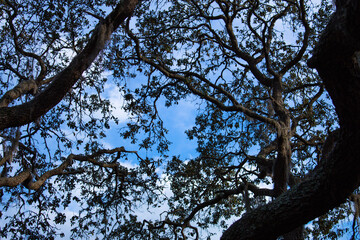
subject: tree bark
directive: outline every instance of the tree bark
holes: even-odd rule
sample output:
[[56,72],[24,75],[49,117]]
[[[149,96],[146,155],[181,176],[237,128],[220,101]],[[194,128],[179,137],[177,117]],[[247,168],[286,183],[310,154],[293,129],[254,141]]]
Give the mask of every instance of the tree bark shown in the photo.
[[60,102],[66,94],[77,81],[85,70],[90,66],[101,50],[103,50],[106,42],[110,37],[110,36],[126,18],[132,15],[132,13],[136,6],[138,0],[122,0],[116,7],[107,17],[98,24],[94,31],[90,40],[81,53],[79,53],[65,69],[57,75],[49,86],[32,100],[20,105],[12,107],[0,107],[0,130],[10,127],[21,126],[25,124],[30,123],[46,113]]
[[314,51],[313,57],[309,62],[309,67],[316,68],[325,85],[335,106],[340,122],[340,138],[333,150],[314,170],[311,176],[268,204],[260,207],[246,214],[227,229],[221,239],[225,240],[232,239],[274,239],[306,223],[340,205],[360,184],[360,75],[359,58],[358,53],[360,49],[360,0],[349,0],[338,6],[335,13],[331,18]]

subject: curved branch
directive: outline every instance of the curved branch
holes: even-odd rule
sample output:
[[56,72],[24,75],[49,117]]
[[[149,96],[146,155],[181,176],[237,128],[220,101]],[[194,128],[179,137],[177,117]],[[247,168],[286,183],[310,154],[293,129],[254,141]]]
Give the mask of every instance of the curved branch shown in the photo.
[[16,176],[12,177],[0,177],[0,187],[6,186],[9,187],[15,187],[20,184],[22,183],[31,177],[31,173],[30,170],[26,170],[20,173]]
[[217,196],[212,199],[199,204],[198,204],[184,220],[183,219],[184,223],[188,223],[195,215],[197,213],[204,208],[215,204],[219,202],[224,199],[228,198],[229,196],[242,193],[246,188],[250,191],[256,196],[268,196],[273,197],[275,192],[271,189],[260,188],[253,184],[247,183],[245,184],[241,184],[238,188],[229,190],[224,190],[218,191],[218,192]]
[[38,55],[34,53],[25,51],[26,50],[22,49],[18,41],[18,36],[16,32],[15,25],[14,27],[13,21],[17,15],[18,14],[17,9],[13,4],[6,0],[6,4],[10,6],[13,10],[13,14],[8,13],[10,17],[8,21],[9,26],[10,28],[11,34],[13,37],[14,44],[16,51],[17,51],[21,54],[27,57],[30,57],[36,60],[40,66],[41,71],[39,75],[36,80],[37,83],[41,82],[44,78],[47,70],[46,66],[42,58]]
[[208,201],[201,203],[195,207],[189,215],[184,220],[185,223],[190,221],[195,215],[198,212],[204,208],[215,204],[228,197],[232,195],[241,193],[244,189],[244,187],[242,184],[239,188],[231,190],[224,190],[219,193],[216,197]]
[[[265,54],[265,61],[267,70],[270,74],[276,78],[277,78],[282,75],[276,72],[275,71],[272,66],[272,62],[270,58],[270,48],[273,37],[273,32],[276,22],[280,19],[285,16],[288,11],[289,11],[291,4],[289,3],[287,7],[283,10],[275,15],[271,18],[270,25],[267,30],[267,39],[265,39],[265,31],[263,35],[264,35],[263,46]],[[266,29],[267,28],[264,28],[264,32]]]
[[299,86],[289,89],[288,89],[283,92],[287,94],[300,90],[302,90],[309,87],[314,87],[318,86],[322,87],[324,85],[321,83],[306,83],[308,84],[303,84]]
[[232,45],[227,47],[228,49],[232,51],[239,57],[245,61],[246,61],[249,66],[250,71],[251,71],[254,76],[262,85],[267,86],[271,86],[271,80],[262,73],[261,72],[256,65],[258,60],[254,58],[250,55],[239,48],[239,44],[237,39],[234,33],[232,25],[232,19],[227,19],[229,20],[225,21],[226,29],[230,39],[231,44]]
[[[185,84],[192,93],[214,104],[222,110],[227,111],[236,111],[241,112],[250,117],[269,124],[273,126],[278,126],[278,122],[273,119],[260,115],[254,112],[240,104],[228,93],[224,90],[217,86],[213,88],[215,88],[222,91],[231,101],[234,105],[229,106],[220,101],[214,97],[207,94],[201,91],[194,86],[189,78],[187,77],[171,71],[163,66],[158,65],[143,57],[143,60],[149,64],[155,67],[164,74],[169,77],[180,80]],[[190,75],[194,75],[194,73],[184,73]],[[210,81],[205,81],[208,82]]]
[[300,0],[300,4],[299,8],[300,12],[299,13],[299,17],[305,29],[304,36],[302,42],[302,46],[298,53],[296,55],[290,62],[286,64],[284,68],[280,70],[280,74],[283,75],[291,68],[300,61],[306,50],[308,46],[308,42],[310,34],[310,27],[306,18],[306,12],[305,7],[304,0]]
[[[208,24],[201,24],[208,29],[212,35],[211,39],[215,39],[217,44],[226,49],[234,53],[235,55],[243,60],[247,63],[250,70],[256,79],[263,85],[267,86],[271,86],[271,80],[267,77],[260,71],[256,65],[259,61],[259,59],[256,59],[244,51],[239,48],[238,42],[235,35],[233,31],[232,25],[233,17],[228,16],[222,16],[219,19],[223,20],[226,26],[226,31],[229,36],[230,40],[230,44],[227,44],[212,27]],[[200,14],[203,18],[207,19],[207,17]],[[207,36],[209,34],[204,34]]]
[[201,17],[203,17],[207,20],[218,20],[222,19],[225,20],[225,16],[221,15],[215,16],[211,16],[205,13],[203,9],[199,6],[197,1],[191,0],[191,2],[195,8],[196,8],[199,13]]

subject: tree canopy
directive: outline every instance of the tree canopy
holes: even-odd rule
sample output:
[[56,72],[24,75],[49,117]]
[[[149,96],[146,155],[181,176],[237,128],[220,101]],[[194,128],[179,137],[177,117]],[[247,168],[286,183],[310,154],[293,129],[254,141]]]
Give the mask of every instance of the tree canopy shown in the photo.
[[[290,1],[250,0],[183,0],[60,1],[46,0],[40,2],[4,0],[0,2],[1,23],[0,73],[0,120],[2,151],[0,167],[1,236],[13,239],[53,239],[64,236],[64,226],[71,224],[71,238],[136,239],[211,239],[214,227],[223,234],[222,239],[318,239],[338,239],[346,233],[354,239],[359,236],[358,218],[360,205],[359,187],[360,183],[360,127],[359,79],[360,75],[360,3],[354,0],[336,1],[336,7],[327,1],[294,0]],[[190,144],[195,144],[197,156],[173,155],[171,143],[167,137],[172,128],[166,121],[166,110],[189,100],[197,109],[193,126],[185,131]],[[109,95],[109,89],[118,91],[122,97],[126,120],[117,114],[119,110]],[[150,209],[153,216],[148,218],[138,214],[140,208]],[[108,148],[107,138],[116,135],[116,147]]]

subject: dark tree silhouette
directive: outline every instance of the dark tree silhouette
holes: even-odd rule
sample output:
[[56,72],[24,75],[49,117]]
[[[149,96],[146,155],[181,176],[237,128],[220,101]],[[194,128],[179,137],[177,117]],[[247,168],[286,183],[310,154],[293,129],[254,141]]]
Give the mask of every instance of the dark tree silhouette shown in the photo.
[[[1,217],[4,222],[0,236],[18,239],[24,236],[50,240],[59,234],[57,227],[69,221],[73,225],[72,236],[76,238],[95,236],[108,239],[203,239],[199,229],[209,229],[213,224],[226,229],[221,239],[303,239],[307,237],[340,237],[343,233],[337,224],[351,212],[345,201],[359,204],[360,166],[360,2],[356,0],[336,1],[336,11],[331,15],[332,4],[324,0],[320,5],[305,0],[283,1],[224,0],[112,1],[24,1],[2,0],[0,4],[1,35],[0,66],[1,75],[0,122],[2,150],[0,183]],[[159,107],[163,104],[168,107],[190,99],[199,107],[194,126],[186,132],[189,139],[196,140],[198,156],[192,159],[175,156],[169,157],[172,148],[166,137],[167,131]],[[114,114],[105,89],[110,80],[103,75],[109,74],[123,95],[129,121],[122,126]],[[124,146],[106,150],[101,141],[117,123],[121,126],[120,139],[137,145],[136,152]],[[156,219],[143,219],[135,214],[136,207],[142,204],[157,209],[167,204],[167,210]],[[156,151],[156,157],[143,157],[137,152],[141,149]],[[78,212],[68,216],[60,207],[68,208],[77,203]],[[127,167],[121,160],[136,159],[137,167]],[[305,224],[312,220],[317,229],[305,228]],[[161,193],[170,184],[171,196]],[[233,217],[240,218],[229,227],[227,223]],[[137,80],[136,86],[127,83],[132,78]],[[158,176],[160,168],[164,177]]]

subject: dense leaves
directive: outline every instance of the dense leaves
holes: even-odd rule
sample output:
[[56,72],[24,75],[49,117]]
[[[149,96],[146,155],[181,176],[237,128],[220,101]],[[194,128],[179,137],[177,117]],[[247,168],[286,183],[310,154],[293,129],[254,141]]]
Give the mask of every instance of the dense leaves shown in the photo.
[[[336,135],[338,121],[331,101],[317,72],[306,65],[311,53],[333,10],[328,1],[228,1],[165,0],[161,1],[141,1],[131,16],[125,20],[87,70],[80,77],[57,106],[35,121],[24,126],[9,128],[2,131],[1,187],[1,236],[16,239],[26,236],[30,239],[56,239],[70,225],[72,238],[132,239],[205,239],[227,227],[233,219],[269,202],[308,177],[309,173],[322,161],[327,158],[327,149],[325,139]],[[1,107],[9,107],[28,102],[44,91],[84,48],[109,13],[130,1],[5,1],[0,1],[1,36],[0,61]],[[172,157],[172,146],[166,136],[173,127],[166,124],[166,109],[189,100],[198,108],[193,127],[186,129],[187,137],[196,144],[197,156],[189,159],[186,153]],[[337,239],[352,229],[355,235],[357,224],[343,226],[343,221],[351,221],[353,202],[358,204],[355,192],[348,203],[314,220],[304,231],[305,237],[317,239]],[[155,213],[152,217],[141,216],[145,208]],[[115,148],[108,141],[113,136],[117,139]],[[13,179],[28,176],[12,186]]]
[[[70,228],[58,230],[61,225],[73,223],[73,238],[84,237],[91,235],[106,236],[120,230],[128,218],[127,213],[146,199],[152,203],[159,198],[153,191],[161,190],[161,186],[157,186],[157,177],[154,173],[155,162],[150,159],[141,158],[135,151],[128,151],[123,147],[104,149],[104,139],[110,126],[119,123],[119,116],[113,114],[114,109],[104,90],[113,84],[105,77],[101,54],[67,94],[61,103],[42,117],[25,126],[6,129],[1,132],[3,153],[1,162],[2,170],[1,174],[2,220],[1,236],[13,239],[21,239],[25,236],[31,239],[54,239],[57,235],[62,236],[65,230],[69,233]],[[1,62],[2,96],[1,103],[3,107],[21,104],[35,98],[39,92],[47,92],[47,87],[84,47],[88,42],[97,22],[116,7],[117,2],[103,1],[90,2],[78,1],[65,2],[44,1],[40,2],[28,1],[17,2],[13,1],[1,1]],[[149,163],[131,167],[131,161]],[[26,179],[17,178],[26,175]],[[111,225],[104,224],[111,221]]]
[[[148,79],[147,83],[131,92],[136,101],[149,105],[149,120],[153,117],[160,94],[164,97],[167,106],[178,103],[179,99],[187,99],[195,94],[198,98],[199,113],[196,118],[195,126],[187,131],[189,139],[197,139],[198,158],[185,161],[175,157],[168,162],[167,173],[170,179],[173,196],[170,201],[170,207],[175,210],[171,215],[179,216],[173,225],[177,226],[179,221],[185,225],[192,221],[206,229],[212,224],[224,224],[223,220],[229,219],[268,201],[286,189],[286,184],[291,186],[302,180],[320,161],[325,137],[338,127],[334,109],[316,72],[308,67],[306,62],[332,10],[332,6],[323,1],[319,4],[309,1],[169,1],[163,2],[131,19],[125,29],[129,41],[115,43],[115,49],[122,49],[117,53],[130,68],[136,61]],[[127,105],[134,112],[137,105]],[[272,180],[275,184],[275,190],[271,191]],[[330,227],[338,222],[333,220]]]

